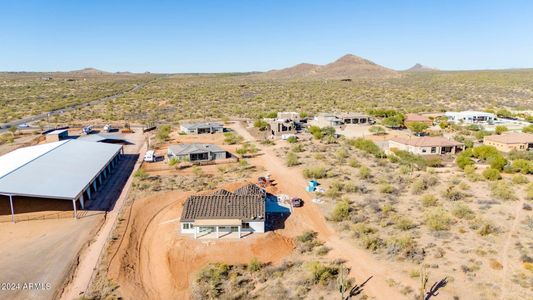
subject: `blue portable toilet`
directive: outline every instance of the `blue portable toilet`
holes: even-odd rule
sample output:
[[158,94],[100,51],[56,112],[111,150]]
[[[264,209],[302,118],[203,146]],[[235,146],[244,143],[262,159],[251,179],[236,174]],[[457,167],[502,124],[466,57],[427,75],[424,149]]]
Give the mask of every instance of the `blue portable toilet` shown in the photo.
[[306,189],[307,192],[313,192],[315,189],[315,187],[309,186],[307,186]]
[[313,189],[317,187],[318,186],[318,182],[316,180],[313,180],[309,181],[309,186],[312,187],[313,187]]

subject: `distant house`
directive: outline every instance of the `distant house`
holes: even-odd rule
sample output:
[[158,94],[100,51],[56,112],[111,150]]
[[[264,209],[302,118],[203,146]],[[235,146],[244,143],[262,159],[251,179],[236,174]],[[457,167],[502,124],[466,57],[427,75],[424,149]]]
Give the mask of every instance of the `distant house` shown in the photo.
[[315,116],[315,118],[310,122],[312,126],[313,125],[320,127],[339,127],[345,125],[354,124],[359,125],[364,125],[372,123],[371,117],[365,115],[353,113],[334,114],[328,113],[320,113]]
[[458,123],[474,124],[481,123],[485,123],[490,124],[498,120],[495,114],[485,112],[475,111],[464,111],[460,112],[446,112],[444,117],[447,117],[449,122]]
[[272,136],[273,135],[277,135],[275,136],[291,133],[296,133],[296,122],[290,119],[275,119],[275,120],[268,121]]
[[431,126],[433,125],[433,121],[427,117],[417,114],[409,113],[405,115],[404,124],[407,128],[410,124],[415,123],[423,123],[429,126]]
[[300,114],[296,112],[278,112],[277,115],[277,119],[282,119],[291,120],[296,122],[300,121]]
[[168,147],[167,154],[169,159],[176,158],[180,160],[187,160],[191,162],[211,161],[215,160],[224,159],[228,158],[229,153],[216,145],[210,144],[180,144],[174,145]]
[[69,133],[67,129],[57,129],[59,130],[54,130],[50,132],[45,135],[46,142],[55,142],[67,139],[69,137]]
[[187,134],[199,134],[212,133],[223,132],[224,126],[223,128],[223,124],[217,123],[203,122],[205,123],[185,123],[180,125],[180,131]]
[[496,147],[500,151],[505,152],[509,152],[513,150],[520,151],[533,151],[533,134],[527,133],[516,132],[506,133],[507,134],[484,136],[483,144],[492,146]]
[[220,190],[208,195],[194,195],[189,197],[185,202],[180,220],[181,233],[186,234],[193,234],[195,239],[200,235],[207,235],[215,232],[217,239],[222,234],[238,233],[238,238],[241,238],[241,232],[254,232],[261,233],[265,232],[266,206],[266,192],[255,184],[249,184],[239,189],[232,193],[226,190]]
[[454,154],[464,150],[464,144],[456,141],[447,139],[443,137],[433,137],[429,136],[427,137],[410,137],[406,138],[400,137],[393,137],[389,140],[388,147],[389,145],[389,150],[395,148],[395,149],[407,151],[419,155],[433,155]]

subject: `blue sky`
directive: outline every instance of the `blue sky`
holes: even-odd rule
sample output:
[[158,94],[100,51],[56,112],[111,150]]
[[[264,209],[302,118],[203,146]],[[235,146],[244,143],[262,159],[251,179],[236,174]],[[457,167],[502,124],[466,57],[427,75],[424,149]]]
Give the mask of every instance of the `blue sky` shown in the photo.
[[364,57],[384,66],[396,69],[406,69],[417,62],[442,69],[476,69],[533,67],[533,1],[456,1],[452,0],[444,1],[295,1],[127,1],[27,1],[0,1],[0,71],[62,71],[91,67],[111,71],[202,72],[261,71],[289,66],[302,62],[324,64],[348,53]]

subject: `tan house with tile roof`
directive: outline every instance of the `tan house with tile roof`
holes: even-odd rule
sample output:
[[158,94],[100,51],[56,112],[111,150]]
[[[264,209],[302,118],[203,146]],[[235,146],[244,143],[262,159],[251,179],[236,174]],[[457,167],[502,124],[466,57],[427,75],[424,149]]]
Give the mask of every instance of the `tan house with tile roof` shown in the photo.
[[212,233],[216,233],[217,238],[222,234],[238,233],[239,239],[242,232],[265,232],[266,206],[266,192],[255,184],[248,184],[232,192],[225,190],[219,190],[213,193],[206,195],[194,195],[189,197],[186,201],[184,205],[180,221],[181,227],[181,233],[188,234],[193,234],[195,238]]
[[533,134],[527,133],[517,132],[505,133],[507,134],[485,136],[484,139],[483,144],[492,146],[496,147],[499,151],[507,153],[514,150],[519,151],[533,151]]
[[390,139],[388,144],[389,150],[394,149],[403,150],[419,155],[433,155],[454,154],[463,150],[464,150],[464,144],[456,141],[447,139],[439,136],[435,137],[428,136],[426,137],[393,137]]
[[404,124],[407,127],[411,124],[416,122],[423,123],[429,126],[431,126],[433,125],[433,121],[427,117],[422,115],[411,113],[409,113],[405,115]]

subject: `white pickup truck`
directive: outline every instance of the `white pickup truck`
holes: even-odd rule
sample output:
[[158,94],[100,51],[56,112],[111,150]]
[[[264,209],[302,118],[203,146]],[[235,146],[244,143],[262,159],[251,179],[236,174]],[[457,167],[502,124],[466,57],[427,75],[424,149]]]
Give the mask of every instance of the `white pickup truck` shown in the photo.
[[145,153],[144,157],[144,161],[147,162],[154,162],[156,161],[156,157],[155,152],[154,150],[149,150]]

